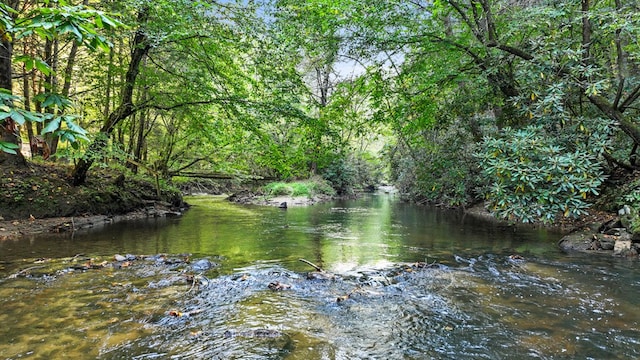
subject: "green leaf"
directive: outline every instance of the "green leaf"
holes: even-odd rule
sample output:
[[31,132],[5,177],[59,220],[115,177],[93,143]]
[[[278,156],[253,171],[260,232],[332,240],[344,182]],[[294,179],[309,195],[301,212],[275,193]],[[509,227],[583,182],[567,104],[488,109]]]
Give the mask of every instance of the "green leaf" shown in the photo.
[[95,21],[96,26],[100,28],[104,28],[104,24],[102,18],[102,16],[96,16]]
[[67,115],[62,117],[65,123],[71,132],[81,135],[86,135],[87,131],[76,123],[75,120],[76,116]]
[[42,101],[42,107],[46,108],[55,106],[61,109],[66,109],[72,105],[71,101],[67,98],[59,94],[51,93],[45,93],[47,94],[42,94],[36,97],[37,100]]
[[20,125],[22,125],[25,123],[25,119],[23,115],[19,112],[14,109],[14,110],[11,111],[11,118]]
[[[111,28],[115,28],[122,25],[122,24],[111,18],[102,14],[100,14],[100,15],[96,17],[96,23],[99,27],[103,27],[108,29]],[[98,21],[100,24],[102,25],[98,25]]]
[[23,115],[25,119],[31,122],[43,122],[44,118],[40,114],[33,112],[20,109],[18,111]]
[[0,141],[0,151],[7,153],[16,155],[17,151],[16,150],[20,148],[20,146],[16,144],[8,142],[2,141]]
[[45,61],[38,59],[33,59],[34,64],[37,69],[45,75],[49,75],[52,73],[52,69],[51,68]]
[[58,130],[60,126],[62,121],[62,117],[56,117],[43,128],[41,132],[41,136],[47,133],[52,133]]

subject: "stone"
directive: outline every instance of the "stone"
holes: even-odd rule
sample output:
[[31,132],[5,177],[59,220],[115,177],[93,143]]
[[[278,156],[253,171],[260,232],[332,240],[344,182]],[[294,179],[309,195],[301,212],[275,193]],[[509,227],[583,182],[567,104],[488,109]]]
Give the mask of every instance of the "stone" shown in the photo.
[[214,263],[207,259],[201,259],[192,264],[192,269],[195,271],[206,271],[214,267],[215,265]]
[[602,250],[613,250],[615,246],[615,241],[611,239],[601,239],[600,242],[600,246]]
[[621,254],[631,249],[632,244],[631,240],[617,240],[614,245],[614,254],[617,255]]

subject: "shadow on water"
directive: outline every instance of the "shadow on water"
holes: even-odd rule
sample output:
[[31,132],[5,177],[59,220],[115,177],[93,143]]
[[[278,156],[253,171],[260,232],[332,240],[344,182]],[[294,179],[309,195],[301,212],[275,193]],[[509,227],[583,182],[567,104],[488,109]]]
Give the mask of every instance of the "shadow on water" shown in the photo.
[[[207,196],[189,199],[194,206],[183,218],[121,224],[73,236],[38,237],[18,242],[0,243],[0,354],[5,357],[135,359],[232,359],[410,359],[591,358],[626,359],[639,357],[640,272],[635,263],[619,259],[562,254],[555,245],[559,235],[540,229],[517,229],[490,224],[458,213],[405,205],[388,196],[374,196],[363,199],[298,208],[281,209],[234,205]],[[320,274],[299,259],[304,258],[327,270]]]

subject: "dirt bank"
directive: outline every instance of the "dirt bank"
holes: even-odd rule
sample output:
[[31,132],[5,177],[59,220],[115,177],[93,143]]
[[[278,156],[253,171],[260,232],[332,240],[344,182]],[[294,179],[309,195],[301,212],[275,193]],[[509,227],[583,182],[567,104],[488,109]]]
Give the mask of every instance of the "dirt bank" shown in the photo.
[[149,206],[123,214],[111,215],[87,215],[64,217],[39,218],[31,217],[26,219],[0,220],[0,241],[4,240],[15,239],[25,236],[46,233],[54,233],[71,232],[79,230],[97,227],[125,220],[144,219],[144,218],[157,217],[180,216],[185,208],[177,209],[166,203],[159,202],[149,204]]
[[165,188],[157,189],[153,183],[140,178],[127,177],[122,173],[98,169],[90,171],[86,185],[74,187],[69,184],[71,167],[44,163],[31,163],[26,168],[0,167],[0,240],[46,232],[57,232],[72,231],[127,219],[178,215],[186,206],[179,191]]

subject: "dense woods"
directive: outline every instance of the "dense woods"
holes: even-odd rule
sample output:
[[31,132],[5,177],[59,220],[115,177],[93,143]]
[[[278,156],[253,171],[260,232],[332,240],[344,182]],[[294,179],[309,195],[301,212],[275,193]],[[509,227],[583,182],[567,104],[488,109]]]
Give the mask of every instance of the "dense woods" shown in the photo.
[[581,216],[617,180],[626,179],[620,195],[605,199],[608,210],[640,204],[640,191],[631,176],[638,167],[637,151],[640,140],[639,107],[640,5],[637,1],[451,0],[422,1],[344,0],[202,1],[176,0],[59,1],[5,0],[0,5],[1,166],[26,166],[19,143],[29,144],[36,160],[74,165],[70,182],[80,187],[97,165],[129,173],[143,173],[178,182],[187,174],[217,174],[293,180],[321,175],[342,194],[383,181],[393,183],[411,200],[460,207],[483,200],[500,217],[525,221],[552,221],[563,216]]

